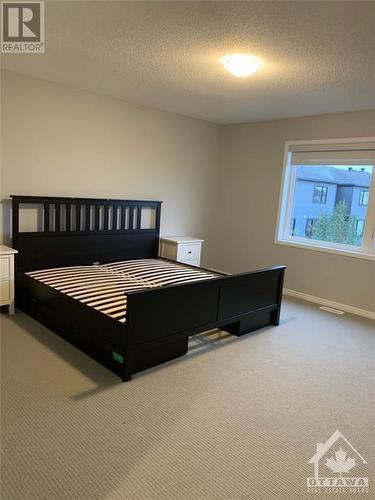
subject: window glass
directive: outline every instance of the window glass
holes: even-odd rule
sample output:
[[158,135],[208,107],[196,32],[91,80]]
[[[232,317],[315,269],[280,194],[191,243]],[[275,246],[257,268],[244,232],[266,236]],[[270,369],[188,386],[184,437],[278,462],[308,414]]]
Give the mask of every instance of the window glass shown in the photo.
[[288,226],[290,230],[288,236],[338,244],[361,246],[364,234],[372,175],[372,166],[320,165],[292,165],[291,167],[294,181],[292,185],[290,218],[291,222]]

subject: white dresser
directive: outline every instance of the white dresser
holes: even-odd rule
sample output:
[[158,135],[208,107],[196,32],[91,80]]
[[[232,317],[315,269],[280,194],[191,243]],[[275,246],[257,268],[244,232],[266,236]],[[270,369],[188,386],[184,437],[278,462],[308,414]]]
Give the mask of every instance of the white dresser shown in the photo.
[[160,238],[160,256],[169,259],[195,266],[200,266],[201,252],[202,244],[204,240],[186,236],[169,236]]
[[6,246],[0,245],[0,306],[9,305],[9,314],[14,314],[15,310],[14,303],[14,255],[18,251]]

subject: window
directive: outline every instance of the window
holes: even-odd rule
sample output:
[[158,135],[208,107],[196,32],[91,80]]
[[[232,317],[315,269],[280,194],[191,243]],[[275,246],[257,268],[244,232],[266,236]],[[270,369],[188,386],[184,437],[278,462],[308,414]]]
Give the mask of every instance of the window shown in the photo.
[[360,192],[359,201],[359,205],[362,206],[366,206],[368,205],[369,195],[369,191],[367,190],[361,190]]
[[298,142],[286,144],[284,175],[281,194],[279,215],[276,239],[277,243],[300,246],[333,252],[342,252],[367,258],[375,258],[375,138],[368,139]]
[[314,186],[312,203],[316,203],[321,204],[326,204],[327,200],[327,187],[323,186]]

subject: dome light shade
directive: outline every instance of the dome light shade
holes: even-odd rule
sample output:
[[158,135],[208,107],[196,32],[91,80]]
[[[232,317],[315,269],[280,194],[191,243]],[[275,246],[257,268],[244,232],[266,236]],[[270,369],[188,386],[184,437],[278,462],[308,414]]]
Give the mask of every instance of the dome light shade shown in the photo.
[[237,53],[224,56],[221,60],[220,60],[226,70],[238,77],[245,77],[249,76],[259,70],[263,67],[263,62],[258,58],[254,56],[246,54],[241,53]]

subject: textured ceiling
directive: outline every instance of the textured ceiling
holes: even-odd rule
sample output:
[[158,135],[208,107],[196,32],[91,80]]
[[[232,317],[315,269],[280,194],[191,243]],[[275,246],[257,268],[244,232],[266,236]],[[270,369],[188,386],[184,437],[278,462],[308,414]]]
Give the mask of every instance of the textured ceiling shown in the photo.
[[[300,1],[228,2],[219,1],[197,2],[184,1],[166,2],[91,1],[75,2],[47,1],[46,6],[46,53],[42,55],[2,55],[2,66],[9,70],[117,97],[140,104],[221,123],[250,121],[375,108],[375,2]],[[217,60],[225,54],[240,51],[251,53],[263,59],[266,67],[248,79],[237,79],[225,71]]]

